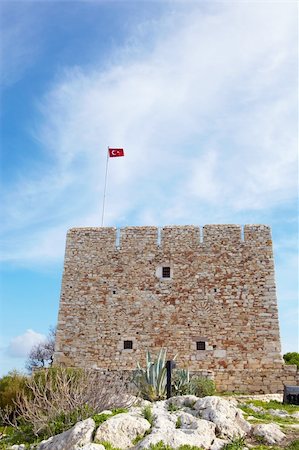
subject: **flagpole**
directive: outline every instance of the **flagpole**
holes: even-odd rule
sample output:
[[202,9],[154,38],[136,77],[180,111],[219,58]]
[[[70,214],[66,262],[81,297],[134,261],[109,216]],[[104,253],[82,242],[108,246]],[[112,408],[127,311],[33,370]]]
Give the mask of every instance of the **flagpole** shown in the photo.
[[105,204],[106,194],[107,178],[108,170],[109,152],[109,146],[108,146],[106,162],[105,176],[104,187],[103,199],[102,214],[101,227],[103,227],[104,219]]

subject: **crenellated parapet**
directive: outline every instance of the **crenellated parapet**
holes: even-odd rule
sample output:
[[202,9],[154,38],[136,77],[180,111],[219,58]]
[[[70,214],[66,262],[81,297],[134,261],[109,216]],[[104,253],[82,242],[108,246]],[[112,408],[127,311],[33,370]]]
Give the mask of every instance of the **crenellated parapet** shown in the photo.
[[226,246],[237,246],[243,244],[255,245],[259,247],[272,245],[270,227],[263,225],[246,225],[243,227],[240,225],[206,225],[202,227],[198,226],[167,226],[159,228],[154,226],[114,228],[108,227],[73,228],[68,231],[67,238],[67,243],[76,242],[76,246],[92,244],[96,244],[96,248],[104,248],[111,251],[118,249],[151,249],[155,247],[161,247],[169,249],[180,247],[182,249],[194,249],[202,245],[207,246],[211,245]]

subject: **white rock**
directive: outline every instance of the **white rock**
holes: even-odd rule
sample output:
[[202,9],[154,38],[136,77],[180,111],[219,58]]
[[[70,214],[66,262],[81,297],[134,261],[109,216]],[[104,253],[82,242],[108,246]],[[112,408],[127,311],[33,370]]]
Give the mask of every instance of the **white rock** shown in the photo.
[[115,447],[119,448],[124,449],[131,447],[134,445],[132,441],[138,436],[143,435],[151,426],[149,422],[141,416],[130,413],[121,413],[109,419],[99,426],[95,436],[95,440],[100,442],[103,441],[107,441]]
[[292,413],[291,416],[292,417],[299,420],[299,412],[294,412],[296,413]]
[[210,448],[210,450],[221,450],[224,446],[224,445],[229,443],[229,441],[227,440],[220,439],[216,437],[213,443]]
[[216,430],[219,434],[219,438],[232,438],[246,435],[251,430],[251,426],[243,417],[243,413],[235,406],[235,402],[228,401],[220,397],[214,396],[209,396],[198,400],[193,407],[200,413],[200,416],[204,419],[213,422],[216,426]]
[[281,431],[279,426],[275,424],[269,423],[271,424],[261,424],[254,426],[253,433],[253,435],[263,437],[267,443],[272,444],[280,443],[284,438],[285,434]]
[[100,414],[110,415],[113,414],[111,410],[104,410],[99,413]]
[[9,446],[9,450],[25,450],[26,447],[25,444],[17,444],[13,445],[10,448]]
[[90,443],[88,444],[87,444],[82,447],[77,447],[73,450],[105,450],[105,448],[102,444]]
[[193,406],[196,402],[198,399],[199,398],[193,395],[182,395],[184,396],[179,396],[173,397],[167,400],[166,403],[169,405],[173,405],[179,408],[184,407],[193,407]]
[[[216,426],[212,423],[193,416],[193,415],[184,411],[168,412],[168,404],[164,401],[156,402],[153,406],[154,423],[152,432],[139,443],[136,448],[141,449],[148,448],[151,444],[155,444],[161,441],[175,449],[181,445],[188,444],[193,446],[197,446],[209,449],[212,443],[215,439],[215,430]],[[175,428],[179,425],[180,423],[180,428]]]
[[93,419],[90,418],[83,421],[79,422],[73,427],[69,430],[43,441],[38,445],[37,450],[73,450],[81,446],[91,443],[92,437],[93,432],[95,427],[95,423]]
[[280,417],[286,417],[290,415],[286,412],[287,411],[273,409],[269,409],[267,412],[272,415]]
[[178,429],[174,428],[164,429],[155,429],[138,444],[137,449],[148,448],[151,444],[155,444],[162,440],[167,445],[169,445],[173,448],[177,448],[182,445],[186,445],[197,446],[209,449],[212,443],[215,439],[215,428],[212,423],[201,419],[197,419],[196,429],[187,428],[182,428]]

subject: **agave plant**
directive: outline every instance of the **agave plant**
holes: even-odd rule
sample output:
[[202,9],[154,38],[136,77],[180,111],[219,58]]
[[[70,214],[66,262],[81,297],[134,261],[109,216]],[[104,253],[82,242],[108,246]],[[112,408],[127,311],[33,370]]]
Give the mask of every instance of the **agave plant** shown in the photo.
[[143,398],[152,401],[160,400],[166,398],[166,349],[162,348],[159,352],[158,356],[153,360],[149,351],[147,351],[146,356],[146,367],[142,368],[138,362],[137,364],[137,368],[134,373],[133,377],[133,381],[139,390]]
[[189,393],[190,387],[190,377],[189,370],[187,369],[176,369],[174,373],[172,388],[175,395],[184,395]]

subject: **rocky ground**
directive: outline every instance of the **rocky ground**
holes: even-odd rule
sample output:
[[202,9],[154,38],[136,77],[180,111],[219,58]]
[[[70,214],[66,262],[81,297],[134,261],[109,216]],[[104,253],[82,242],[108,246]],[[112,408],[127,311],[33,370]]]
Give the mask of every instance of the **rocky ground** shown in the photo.
[[[299,407],[279,404],[282,399],[280,395],[258,396],[229,396],[225,397],[215,396],[200,398],[191,395],[187,395],[153,403],[141,401],[130,408],[127,412],[114,415],[109,411],[104,411],[98,415],[78,423],[71,429],[38,444],[34,448],[38,450],[100,450],[131,449],[140,450],[150,448],[154,450],[171,450],[169,449],[197,450],[193,447],[209,450],[235,450],[243,448],[261,450],[287,448],[293,450],[299,450]],[[16,445],[9,448],[15,450],[25,449],[24,445]]]

